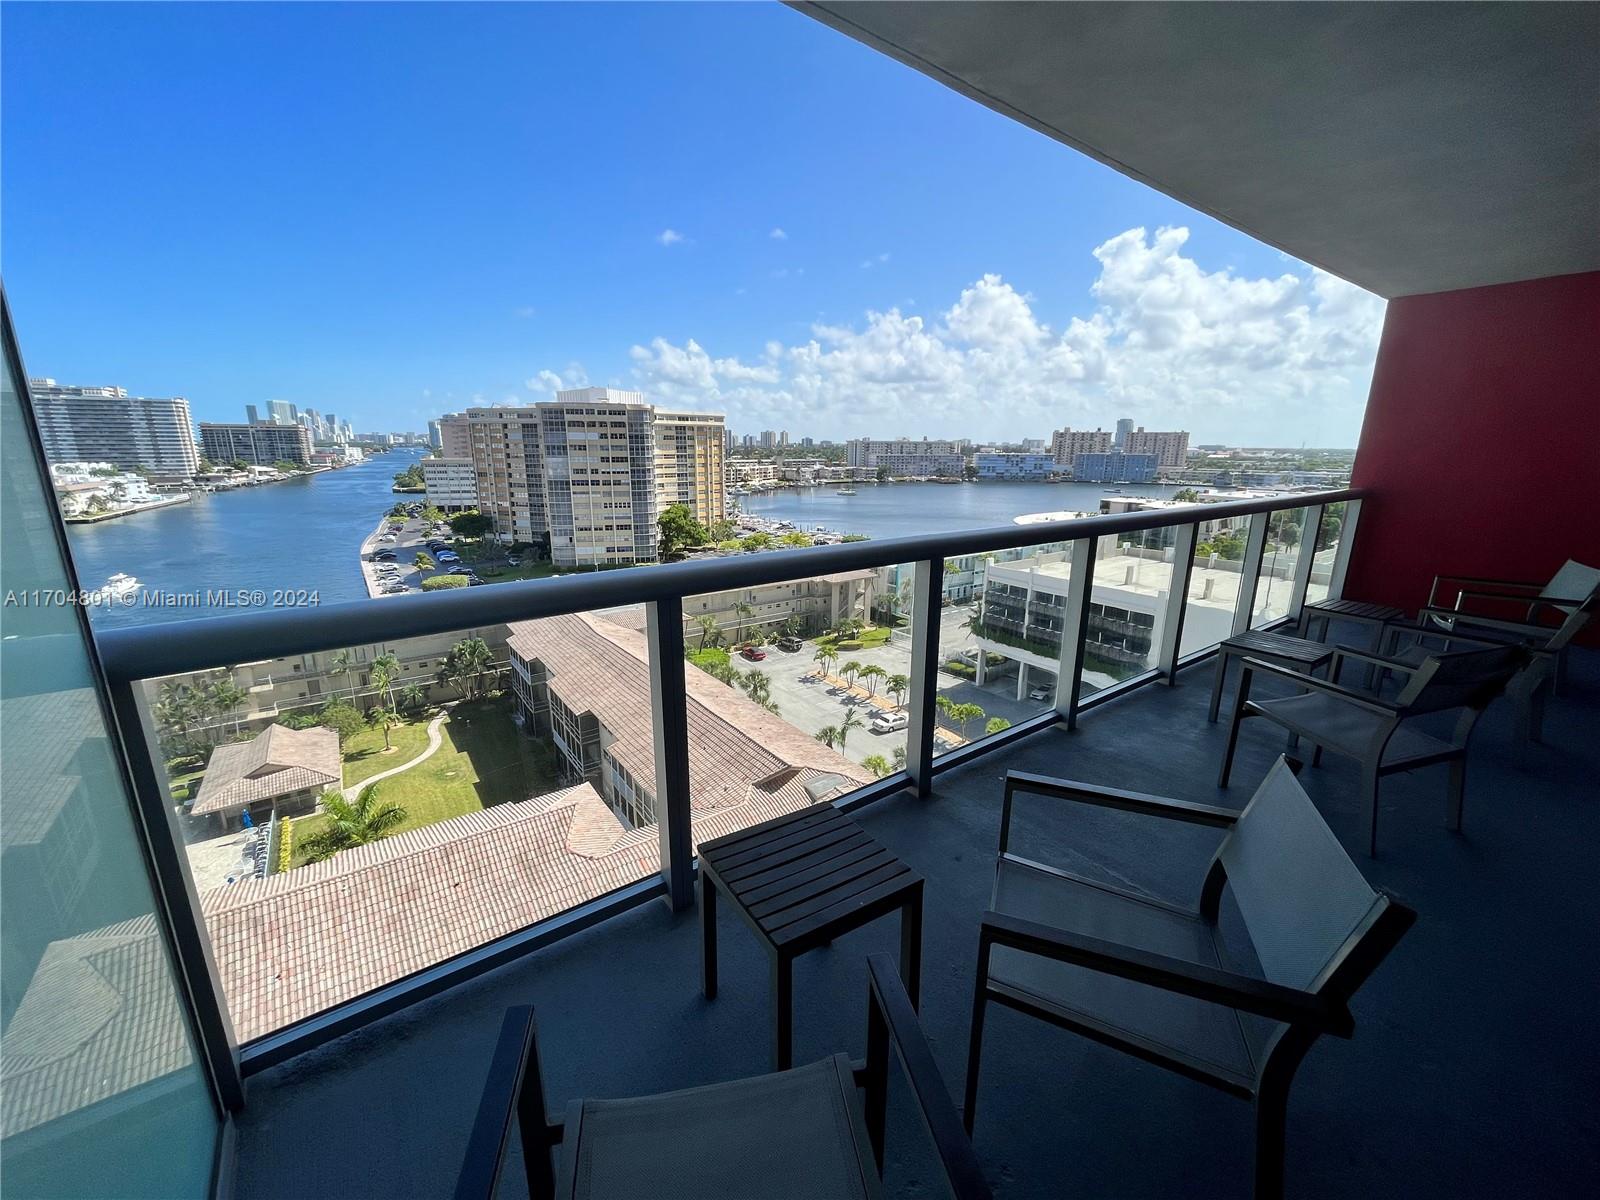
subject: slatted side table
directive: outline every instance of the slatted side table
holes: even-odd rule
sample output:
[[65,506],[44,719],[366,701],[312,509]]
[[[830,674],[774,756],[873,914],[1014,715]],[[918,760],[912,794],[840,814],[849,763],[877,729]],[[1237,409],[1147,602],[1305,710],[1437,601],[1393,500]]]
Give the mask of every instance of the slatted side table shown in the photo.
[[699,845],[699,901],[702,937],[704,995],[713,1000],[717,990],[717,892],[721,893],[763,942],[770,956],[773,997],[773,1060],[776,1071],[792,1066],[793,1016],[792,963],[799,956],[898,908],[901,921],[900,972],[914,1006],[919,1001],[923,879],[830,804],[823,803]]
[[1384,627],[1387,623],[1405,617],[1401,608],[1374,603],[1340,599],[1328,600],[1303,606],[1298,627],[1299,636],[1307,637],[1314,623],[1321,621],[1320,631],[1316,641],[1326,640],[1331,621],[1335,619],[1376,626],[1374,650],[1381,641]]
[[1331,661],[1337,649],[1324,643],[1286,635],[1256,631],[1250,631],[1224,640],[1218,647],[1216,672],[1210,703],[1208,721],[1216,723],[1226,673],[1230,663],[1236,657],[1255,657],[1310,674]]

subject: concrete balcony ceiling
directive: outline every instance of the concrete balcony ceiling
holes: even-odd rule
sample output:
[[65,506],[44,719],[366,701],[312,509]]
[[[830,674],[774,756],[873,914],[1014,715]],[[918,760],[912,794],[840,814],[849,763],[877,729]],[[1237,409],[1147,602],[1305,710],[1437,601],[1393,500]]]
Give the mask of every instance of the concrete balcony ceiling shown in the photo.
[[1387,298],[1600,270],[1600,168],[1600,4],[1180,4],[868,3],[826,0],[794,7],[972,98],[1246,233]]

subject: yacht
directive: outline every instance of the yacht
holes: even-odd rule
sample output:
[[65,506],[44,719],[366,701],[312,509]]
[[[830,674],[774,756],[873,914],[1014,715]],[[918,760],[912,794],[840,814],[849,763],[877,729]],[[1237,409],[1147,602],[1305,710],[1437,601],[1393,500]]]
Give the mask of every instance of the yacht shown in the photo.
[[854,488],[847,485],[844,487],[837,490],[835,495],[844,496],[853,496],[857,494]]
[[112,575],[102,587],[91,594],[91,601],[101,603],[117,600],[141,587],[139,579],[127,574],[120,572]]

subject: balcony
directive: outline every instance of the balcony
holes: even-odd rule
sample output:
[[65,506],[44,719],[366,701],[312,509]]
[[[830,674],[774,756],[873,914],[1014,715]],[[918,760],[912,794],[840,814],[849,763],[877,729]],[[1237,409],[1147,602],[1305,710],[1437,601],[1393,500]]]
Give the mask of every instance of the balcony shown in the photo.
[[[1386,848],[1376,861],[1360,857],[1355,768],[1337,761],[1302,774],[1308,793],[1369,878],[1419,910],[1420,922],[1357,998],[1353,1041],[1322,1040],[1299,1072],[1290,1111],[1288,1192],[1326,1197],[1523,1195],[1582,1195],[1595,1171],[1593,1115],[1573,1098],[1592,1094],[1600,1036],[1592,1016],[1592,971],[1577,949],[1591,944],[1595,910],[1590,859],[1600,828],[1592,791],[1600,756],[1590,732],[1600,720],[1600,655],[1577,655],[1566,696],[1552,705],[1546,742],[1531,773],[1511,766],[1509,713],[1497,702],[1475,735],[1465,834],[1444,831],[1438,770],[1394,777],[1382,803]],[[531,1002],[539,1008],[549,1098],[644,1093],[730,1079],[767,1070],[767,961],[742,925],[723,913],[723,993],[709,1004],[699,996],[696,918],[652,903],[255,1077],[240,1123],[240,1195],[281,1195],[284,1179],[316,1179],[329,1195],[447,1195],[504,1007]],[[1220,794],[1212,786],[1225,729],[1204,719],[1209,670],[1196,670],[1174,688],[1146,687],[1088,715],[1074,734],[1048,728],[938,776],[927,799],[902,791],[854,811],[871,833],[928,878],[922,1013],[942,1072],[953,1088],[963,1079],[978,921],[989,895],[1003,769],[1057,773],[1210,803],[1239,804],[1282,746],[1279,737],[1247,732],[1236,785]],[[1001,1009],[991,1015],[975,1145],[999,1196],[1242,1196],[1248,1193],[1250,1110],[1193,1083]],[[1083,872],[1143,880],[1180,903],[1217,835],[1188,828],[1151,834],[1135,816],[1074,811],[1039,800],[1025,816],[1032,852]],[[865,954],[896,948],[892,921],[850,935],[797,963],[796,1062],[863,1045]],[[925,1195],[918,1139],[890,1132],[890,1195]],[[289,1136],[287,1131],[320,1127],[338,1113],[339,1138]],[[520,1177],[509,1177],[503,1194],[520,1196]]]

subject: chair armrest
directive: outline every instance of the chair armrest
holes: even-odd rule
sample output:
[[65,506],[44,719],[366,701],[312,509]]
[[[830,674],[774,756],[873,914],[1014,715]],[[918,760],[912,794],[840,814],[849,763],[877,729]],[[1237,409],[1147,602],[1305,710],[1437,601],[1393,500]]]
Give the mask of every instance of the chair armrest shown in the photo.
[[991,1200],[992,1194],[935,1061],[892,956],[880,953],[869,956],[869,996],[866,1076],[868,1132],[881,1174],[887,1082],[888,1052],[891,1045],[910,1084],[919,1116],[936,1146],[950,1190],[958,1200]]
[[1346,1037],[1353,1031],[1353,1018],[1344,1004],[1325,996],[1225,970],[1074,933],[990,910],[983,917],[980,936],[982,940],[1256,1014],[1271,1019]]
[[490,1064],[487,1081],[469,1137],[467,1149],[454,1194],[456,1200],[493,1200],[514,1119],[519,1127],[530,1195],[536,1198],[553,1194],[554,1184],[549,1148],[562,1140],[562,1125],[546,1123],[534,1009],[530,1006],[516,1006],[506,1012]]
[[1246,656],[1242,661],[1243,671],[1240,682],[1238,703],[1242,704],[1248,697],[1248,686],[1254,673],[1263,672],[1282,677],[1308,689],[1335,697],[1367,711],[1386,716],[1395,716],[1400,713],[1397,707],[1349,688]]
[[[1330,672],[1331,679],[1338,680],[1344,659],[1353,659],[1365,662],[1389,670],[1410,674],[1416,671],[1416,667],[1397,661],[1386,658],[1378,654],[1341,646],[1335,650]],[[1446,637],[1450,635],[1441,631],[1436,636]]]
[[1239,816],[1237,811],[1205,804],[1022,772],[1008,771],[1005,779],[999,849],[1003,854],[1008,848],[1013,796],[1019,792],[1057,797],[1107,808],[1222,828],[1231,828]]
[[1403,624],[1392,622],[1386,626],[1385,633],[1406,636],[1420,641],[1426,638],[1438,639],[1451,643],[1462,643],[1474,648],[1490,649],[1504,647],[1509,643],[1480,637],[1475,637],[1425,622],[1429,609],[1419,611],[1417,624]]
[[1537,592],[1545,585],[1538,582],[1441,574],[1435,576],[1429,594],[1429,604],[1433,603],[1441,584],[1489,585],[1503,589],[1514,589]]
[[[1549,638],[1557,632],[1557,626],[1487,616],[1456,609],[1437,607],[1428,607],[1418,611],[1419,622],[1426,618],[1458,625],[1474,626],[1528,636]],[[1456,636],[1441,628],[1440,636]]]

